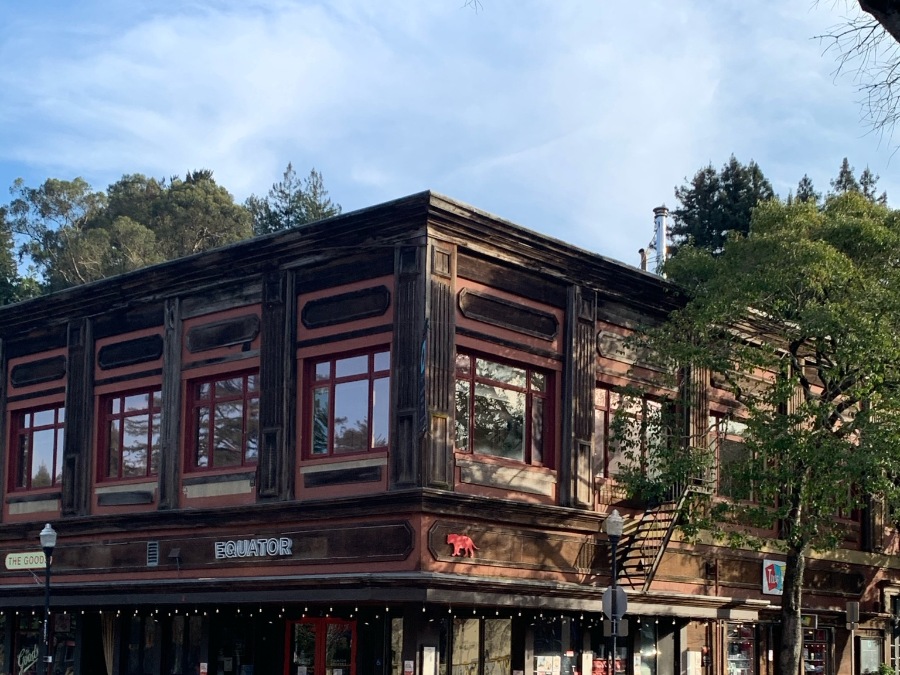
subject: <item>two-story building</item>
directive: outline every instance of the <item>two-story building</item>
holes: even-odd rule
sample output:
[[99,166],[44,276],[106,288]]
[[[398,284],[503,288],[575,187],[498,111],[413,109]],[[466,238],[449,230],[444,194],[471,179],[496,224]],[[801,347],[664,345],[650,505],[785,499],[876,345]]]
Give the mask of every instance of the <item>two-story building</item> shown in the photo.
[[[620,457],[608,429],[623,385],[641,385],[651,408],[661,385],[622,340],[640,323],[662,320],[677,302],[663,278],[565,244],[441,196],[428,192],[0,309],[0,611],[0,674],[25,675],[39,669],[45,579],[38,533],[49,522],[59,534],[53,555],[49,633],[50,671],[59,675],[549,675],[609,673],[610,638],[604,637],[602,595],[612,580],[604,521],[614,507],[626,518],[620,583],[628,589],[628,634],[618,638],[617,671],[633,675],[761,675],[774,671],[779,628],[776,554],[679,543],[669,504],[648,506],[626,501],[613,476]],[[841,553],[810,561],[807,577],[808,626],[805,671],[825,675],[860,673],[874,659],[895,661],[891,606],[900,589],[890,533],[864,513]],[[708,440],[723,447],[734,441],[727,397],[711,383],[693,405],[698,426],[714,421]],[[861,601],[861,626],[852,634],[846,627],[846,601]]]

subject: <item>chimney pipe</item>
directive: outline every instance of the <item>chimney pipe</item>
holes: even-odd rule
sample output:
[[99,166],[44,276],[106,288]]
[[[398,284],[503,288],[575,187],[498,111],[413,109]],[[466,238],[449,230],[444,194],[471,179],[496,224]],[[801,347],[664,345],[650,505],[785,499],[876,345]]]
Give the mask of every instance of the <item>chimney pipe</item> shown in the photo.
[[656,274],[662,274],[662,267],[667,257],[667,221],[669,213],[668,209],[664,205],[654,208],[654,224],[655,228],[654,243],[657,254]]

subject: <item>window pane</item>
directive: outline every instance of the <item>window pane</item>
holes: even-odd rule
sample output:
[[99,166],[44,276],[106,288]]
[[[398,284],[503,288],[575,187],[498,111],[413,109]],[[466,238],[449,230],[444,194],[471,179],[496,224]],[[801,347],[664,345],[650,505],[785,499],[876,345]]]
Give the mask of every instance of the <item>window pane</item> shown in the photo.
[[150,473],[154,475],[158,474],[159,468],[159,451],[160,425],[161,415],[157,413],[152,416],[151,440],[150,465]]
[[335,385],[334,422],[335,426],[334,439],[334,452],[356,452],[368,450],[369,427],[368,423],[369,385],[367,380],[359,380]]
[[456,448],[460,450],[468,450],[469,446],[469,423],[470,383],[465,380],[457,380],[456,384],[455,399]]
[[248,402],[247,425],[247,435],[245,455],[246,462],[254,462],[258,459],[259,437],[259,398],[251,398]]
[[461,619],[455,618],[453,622],[452,651],[451,661],[454,673],[477,673],[479,669],[480,643],[479,636],[479,619]]
[[[243,446],[243,401],[233,401],[225,403],[217,403],[214,409],[214,454],[212,465],[217,468],[240,466]],[[227,380],[232,383],[236,380]]]
[[24,488],[28,486],[27,479],[30,472],[31,458],[31,440],[29,435],[21,435],[19,438],[19,451],[16,481],[16,487]]
[[114,419],[109,422],[107,433],[108,444],[107,455],[107,469],[106,476],[114,478],[119,476],[119,463],[120,455],[119,432],[119,420]]
[[331,362],[324,362],[316,364],[315,369],[315,376],[316,380],[330,379],[331,367]]
[[197,409],[197,419],[195,445],[196,452],[195,463],[195,467],[207,467],[209,463],[209,408],[205,407],[201,407]]
[[134,415],[124,419],[124,433],[122,453],[122,477],[134,477],[145,476],[147,472],[149,425],[150,419],[148,414]]
[[201,383],[196,386],[195,395],[196,400],[206,400],[210,398],[211,387],[210,383]]
[[152,404],[154,409],[160,408],[162,403],[162,395],[160,390],[157,390],[152,393],[153,399]]
[[33,415],[33,427],[48,426],[54,424],[55,418],[54,409],[36,411]]
[[328,623],[326,631],[326,672],[330,672],[329,669],[338,668],[342,670],[347,669],[348,673],[351,664],[352,646],[352,627],[348,624],[342,624]]
[[531,430],[531,463],[536,464],[543,464],[544,433],[544,399],[535,396],[532,401]]
[[215,381],[215,394],[216,398],[229,398],[242,395],[244,387],[244,382],[242,377],[237,377]]
[[457,373],[461,375],[465,375],[470,373],[470,356],[463,354],[457,354],[456,359],[456,369]]
[[253,373],[247,375],[247,392],[257,392],[259,387],[259,378],[258,374]]
[[511,619],[486,619],[484,625],[484,642],[483,649],[484,675],[508,675],[510,671],[512,638],[511,633]]
[[741,441],[720,437],[719,442],[719,493],[724,496],[740,500],[751,499],[750,488],[739,476],[740,467],[744,466],[749,457],[745,444]]
[[49,429],[34,432],[32,436],[33,450],[31,473],[31,484],[34,488],[51,486],[53,479],[51,472],[55,470],[54,453],[55,430]]
[[122,399],[119,397],[117,397],[110,400],[110,412],[115,415],[121,414],[122,404]]
[[515,387],[524,388],[526,383],[525,370],[506,365],[479,359],[476,362],[476,378],[483,378],[505,383]]
[[57,419],[57,423],[62,424],[65,422],[65,409],[66,408],[62,407],[58,409]]
[[312,454],[328,454],[329,428],[329,388],[321,387],[314,390],[313,403],[312,423],[313,427],[312,436]]
[[368,373],[368,355],[359,356],[336,360],[336,377],[338,378]]
[[546,378],[545,374],[532,372],[531,375],[531,386],[532,390],[541,392],[545,392],[546,388]]
[[390,419],[389,418],[390,390],[390,379],[387,377],[375,379],[373,386],[372,421],[372,447],[386,447],[388,444]]
[[61,484],[62,480],[63,449],[64,447],[64,431],[63,427],[57,427],[56,432],[55,466],[55,484]]
[[475,389],[473,430],[474,452],[524,461],[525,394],[508,390],[495,386],[477,383]]
[[144,393],[145,394],[139,394],[127,396],[124,401],[126,412],[148,409],[148,394]]
[[297,666],[302,666],[306,667],[306,672],[311,674],[315,672],[316,639],[316,632],[314,624],[302,623],[297,623],[293,625],[292,646],[292,661]]
[[379,352],[374,355],[374,370],[379,371],[388,370],[390,367],[390,354],[389,350],[384,352]]

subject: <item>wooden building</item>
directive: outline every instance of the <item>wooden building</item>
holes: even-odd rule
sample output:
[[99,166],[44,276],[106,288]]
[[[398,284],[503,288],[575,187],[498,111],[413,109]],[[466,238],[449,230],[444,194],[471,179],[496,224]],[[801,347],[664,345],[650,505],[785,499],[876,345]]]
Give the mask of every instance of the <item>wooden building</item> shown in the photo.
[[[527,230],[428,191],[359,211],[0,309],[0,477],[0,673],[26,675],[36,669],[43,620],[44,576],[38,532],[50,522],[60,535],[52,559],[50,649],[53,675],[480,675],[608,673],[610,640],[604,637],[601,596],[610,583],[610,548],[602,525],[613,507],[626,516],[621,584],[628,588],[628,636],[618,637],[617,671],[632,675],[772,674],[779,637],[777,588],[778,555],[678,543],[668,503],[651,507],[625,502],[614,480],[616,458],[607,430],[620,385],[642,384],[652,407],[655,381],[622,341],[639,322],[659,320],[675,305],[665,281],[654,275]],[[806,581],[809,623],[805,671],[825,675],[861,673],[875,660],[896,663],[893,608],[900,586],[890,533],[861,516],[845,550],[811,561]],[[712,385],[696,402],[698,420],[728,412]],[[847,601],[861,602],[861,624],[853,634],[845,627]],[[723,422],[713,442],[727,442],[730,431]]]

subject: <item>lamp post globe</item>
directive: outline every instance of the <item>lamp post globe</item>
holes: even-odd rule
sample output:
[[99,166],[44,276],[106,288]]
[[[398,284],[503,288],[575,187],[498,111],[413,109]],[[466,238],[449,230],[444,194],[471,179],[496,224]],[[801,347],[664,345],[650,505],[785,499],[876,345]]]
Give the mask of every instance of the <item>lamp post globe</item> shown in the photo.
[[45,559],[45,584],[43,629],[40,649],[39,670],[39,675],[47,675],[51,670],[52,655],[50,653],[49,634],[50,612],[50,584],[52,557],[57,541],[57,533],[49,523],[40,532],[39,536]]

